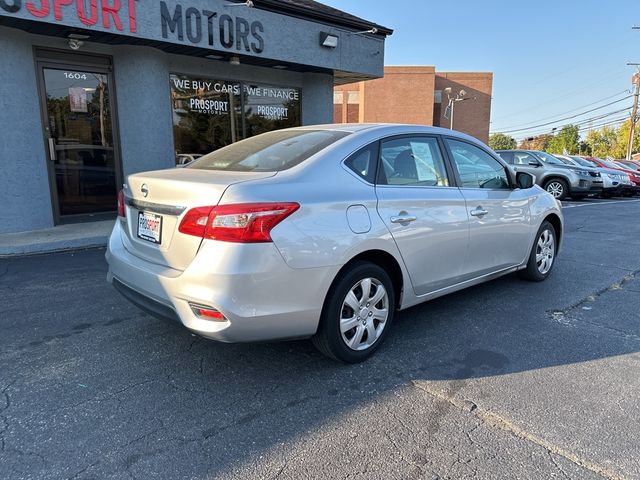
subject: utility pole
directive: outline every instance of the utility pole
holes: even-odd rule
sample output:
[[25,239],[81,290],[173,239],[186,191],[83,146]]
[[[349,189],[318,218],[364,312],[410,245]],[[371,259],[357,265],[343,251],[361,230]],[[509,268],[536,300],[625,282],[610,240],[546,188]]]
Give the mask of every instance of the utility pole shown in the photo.
[[633,106],[631,115],[630,124],[630,128],[629,137],[626,154],[626,159],[631,160],[632,153],[633,147],[633,140],[634,138],[636,125],[638,121],[638,104],[640,92],[640,67],[638,67],[636,72],[632,78],[632,81],[635,86]]

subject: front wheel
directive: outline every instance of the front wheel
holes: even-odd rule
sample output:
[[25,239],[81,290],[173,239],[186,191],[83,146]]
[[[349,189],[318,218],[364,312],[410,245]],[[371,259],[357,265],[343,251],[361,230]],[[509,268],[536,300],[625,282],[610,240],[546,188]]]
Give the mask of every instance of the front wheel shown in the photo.
[[550,274],[555,262],[555,258],[557,250],[557,240],[555,228],[550,222],[544,221],[538,230],[535,242],[532,248],[526,269],[520,271],[519,273],[522,278],[526,280],[539,282],[545,280]]
[[560,200],[564,200],[568,193],[568,187],[567,182],[561,179],[552,179],[545,183],[544,189],[557,199]]
[[356,262],[336,279],[325,300],[318,331],[312,340],[317,349],[329,357],[347,363],[355,363],[363,361],[377,350],[386,334],[394,316],[395,306],[395,294],[392,282],[386,271],[377,265],[367,262]]

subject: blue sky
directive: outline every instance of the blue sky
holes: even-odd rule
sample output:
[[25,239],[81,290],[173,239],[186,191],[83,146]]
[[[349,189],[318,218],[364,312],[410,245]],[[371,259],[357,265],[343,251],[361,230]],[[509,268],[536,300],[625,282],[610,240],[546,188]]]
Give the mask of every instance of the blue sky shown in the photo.
[[[394,34],[387,39],[385,65],[435,65],[439,71],[492,71],[494,75],[491,131],[511,130],[550,122],[624,98],[624,91],[631,88],[631,77],[636,67],[626,66],[627,61],[640,62],[640,30],[631,30],[632,25],[640,25],[640,0],[540,0],[533,2],[494,0],[490,1],[464,0],[452,2],[436,2],[421,0],[319,0],[326,4],[394,29]],[[572,120],[576,122],[631,106],[629,99]],[[516,138],[545,132],[571,121],[562,121],[548,126],[511,133]],[[591,121],[595,125],[620,118],[625,112]]]

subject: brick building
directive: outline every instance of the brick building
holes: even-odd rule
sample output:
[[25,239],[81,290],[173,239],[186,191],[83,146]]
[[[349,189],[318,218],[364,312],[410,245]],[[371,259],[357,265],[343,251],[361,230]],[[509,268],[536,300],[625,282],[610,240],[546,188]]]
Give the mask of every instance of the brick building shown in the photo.
[[384,68],[384,78],[344,85],[336,86],[334,90],[334,123],[364,123],[371,122],[406,123],[450,127],[450,120],[444,117],[448,99],[444,90],[450,86],[453,98],[461,89],[466,91],[465,100],[456,103],[454,109],[454,128],[469,134],[485,142],[488,142],[493,74],[489,72],[437,72],[433,66],[389,66]]

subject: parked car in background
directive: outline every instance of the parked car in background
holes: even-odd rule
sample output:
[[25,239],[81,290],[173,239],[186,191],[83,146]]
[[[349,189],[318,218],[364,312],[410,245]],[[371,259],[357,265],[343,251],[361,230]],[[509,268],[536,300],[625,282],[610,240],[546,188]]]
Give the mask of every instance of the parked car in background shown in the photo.
[[593,162],[604,168],[608,168],[616,170],[623,172],[628,175],[632,185],[624,189],[623,194],[629,196],[640,193],[640,173],[623,166],[612,161],[605,160],[595,157],[582,157]]
[[615,160],[615,163],[620,165],[623,168],[628,168],[637,172],[639,172],[640,170],[640,163],[637,162],[632,160]]
[[176,165],[179,166],[184,166],[194,161],[203,156],[202,154],[178,154],[176,158]]
[[587,168],[600,173],[603,183],[603,187],[601,197],[605,198],[609,198],[613,196],[618,196],[623,194],[624,188],[628,188],[633,186],[628,175],[617,170],[603,168],[594,163],[577,156],[561,155],[553,155],[569,165]]
[[599,174],[583,167],[567,165],[560,160],[545,152],[529,150],[497,150],[498,155],[513,166],[515,170],[530,173],[536,177],[536,183],[556,198],[562,200],[568,196],[576,200],[584,198],[589,195],[598,195],[602,194],[603,182]]
[[515,172],[486,146],[468,135],[446,129],[408,125],[365,125],[355,124],[300,127],[269,132],[229,145],[180,168],[129,175],[119,197],[118,216],[107,247],[108,281],[133,303],[159,316],[174,319],[196,334],[224,342],[267,341],[310,337],[322,353],[345,362],[359,362],[378,349],[393,320],[396,311],[518,270],[525,279],[542,282],[553,269],[563,233],[563,218],[559,202],[535,185],[530,173]]

